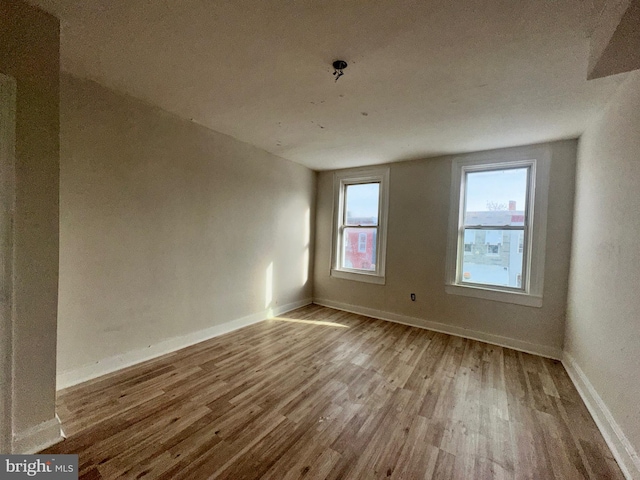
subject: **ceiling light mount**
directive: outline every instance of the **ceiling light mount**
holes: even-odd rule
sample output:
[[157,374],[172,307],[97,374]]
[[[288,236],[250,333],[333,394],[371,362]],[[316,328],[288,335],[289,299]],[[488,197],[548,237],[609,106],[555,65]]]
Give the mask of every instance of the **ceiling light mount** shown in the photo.
[[334,69],[333,75],[336,77],[335,79],[336,83],[338,79],[344,74],[343,70],[348,66],[347,62],[343,60],[335,60],[332,65]]

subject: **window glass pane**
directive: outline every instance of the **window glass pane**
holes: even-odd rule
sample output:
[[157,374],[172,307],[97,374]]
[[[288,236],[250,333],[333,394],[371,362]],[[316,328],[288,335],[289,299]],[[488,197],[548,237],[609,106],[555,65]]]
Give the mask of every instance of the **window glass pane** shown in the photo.
[[346,215],[346,224],[351,225],[378,225],[378,219],[379,191],[380,183],[368,183],[366,184],[346,185],[346,199],[345,203]]
[[484,233],[484,240],[481,235],[481,241],[488,245],[498,245],[503,243],[503,232],[498,230],[485,230]]
[[462,260],[461,282],[497,286],[505,286],[515,288],[522,288],[523,260],[523,254],[519,247],[520,237],[524,233],[520,230],[492,230],[478,229],[476,230],[465,230],[465,239],[470,231],[475,234],[475,243],[469,246],[469,251],[465,242],[465,253]]
[[474,230],[465,230],[464,235],[464,243],[467,244],[475,244],[476,234]]
[[518,168],[477,172],[470,172],[466,173],[464,225],[520,226],[524,225],[524,221],[527,193],[527,180],[529,168]]
[[376,267],[376,240],[377,228],[345,228],[343,235],[343,244],[342,267],[366,271],[375,271]]

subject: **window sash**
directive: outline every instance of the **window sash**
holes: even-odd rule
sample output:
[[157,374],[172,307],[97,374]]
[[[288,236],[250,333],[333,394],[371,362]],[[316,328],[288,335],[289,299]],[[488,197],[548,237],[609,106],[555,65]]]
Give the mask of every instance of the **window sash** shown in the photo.
[[[354,225],[340,225],[339,242],[338,249],[339,247],[338,267],[340,270],[365,274],[377,274],[379,267],[379,249],[380,235],[378,234],[379,226],[368,225],[364,226]],[[347,246],[346,242],[345,231],[348,228],[354,228],[374,230],[376,233],[375,238],[376,254],[375,258],[376,270],[367,270],[348,267],[344,266],[345,260],[345,251]],[[357,252],[359,249],[359,237],[358,240],[358,245]],[[365,252],[366,250],[366,244],[365,246]]]
[[[461,233],[459,236],[456,275],[456,284],[460,285],[469,286],[507,291],[519,293],[523,293],[527,292],[526,280],[529,268],[528,263],[529,259],[526,254],[526,241],[527,235],[525,231],[525,227],[520,226],[508,229],[500,227],[478,228],[476,227],[472,228],[466,227],[461,228]],[[463,267],[465,250],[464,237],[464,229],[479,230],[500,230],[519,231],[523,232],[525,241],[522,262],[521,284],[520,287],[515,287],[486,283],[482,283],[467,281],[463,279]],[[491,255],[498,255],[501,253],[495,254],[486,254]],[[486,246],[488,250],[489,245]]]
[[[373,226],[361,227],[344,226],[341,232],[339,264],[338,268],[343,271],[353,272],[368,275],[376,274],[378,270],[378,261],[379,257],[378,252],[376,249],[376,255],[373,259],[376,265],[376,270],[371,270],[349,267],[345,266],[346,255],[345,254],[347,248],[346,237],[344,233],[347,228],[354,228],[372,230],[375,232],[375,248],[377,249],[378,241],[378,227]],[[363,233],[359,233],[358,237],[356,240],[355,253],[361,253],[366,252],[366,241],[364,247],[364,251],[360,251],[360,236]]]
[[[350,228],[373,229],[378,230],[380,226],[380,219],[382,204],[382,182],[378,180],[367,180],[342,182],[340,193],[340,205],[341,211],[340,216],[341,222],[339,228],[338,265],[340,270],[364,274],[378,274],[380,269],[380,235],[375,235],[375,244],[376,255],[374,260],[376,266],[376,270],[367,270],[345,267],[345,252],[346,248],[345,229]],[[348,187],[355,185],[366,185],[369,184],[379,184],[377,223],[364,225],[360,224],[347,222],[347,205]],[[359,239],[358,241],[358,252],[359,250]]]
[[470,173],[475,173],[497,171],[504,170],[527,169],[524,216],[524,227],[528,226],[530,215],[530,208],[533,204],[533,188],[532,176],[533,164],[501,165],[499,164],[490,166],[486,165],[466,166],[462,167],[462,171],[460,191],[460,198],[459,227],[481,229],[491,227],[498,229],[520,228],[521,226],[500,225],[496,224],[478,225],[465,225],[465,216],[467,212],[466,204],[467,202],[467,178]]
[[[483,164],[463,166],[461,170],[460,181],[458,223],[458,234],[456,252],[455,284],[469,286],[521,293],[529,293],[529,271],[531,260],[531,252],[528,247],[530,232],[530,221],[532,209],[534,202],[534,189],[533,176],[535,163],[524,163],[516,161],[510,164],[508,162],[492,165]],[[467,197],[467,177],[469,173],[487,172],[501,170],[518,169],[527,168],[527,176],[523,225],[465,225],[465,221]],[[463,281],[463,266],[465,254],[464,234],[465,230],[521,231],[524,237],[521,281],[520,288],[494,284]]]
[[[341,193],[342,199],[341,206],[342,210],[341,215],[341,227],[379,227],[380,210],[382,206],[381,201],[381,188],[382,186],[380,181],[363,180],[355,182],[352,181],[343,183]],[[368,185],[371,184],[375,184],[379,185],[378,198],[378,213],[375,224],[370,224],[364,225],[353,223],[349,223],[347,219],[347,205],[348,187],[356,185]]]

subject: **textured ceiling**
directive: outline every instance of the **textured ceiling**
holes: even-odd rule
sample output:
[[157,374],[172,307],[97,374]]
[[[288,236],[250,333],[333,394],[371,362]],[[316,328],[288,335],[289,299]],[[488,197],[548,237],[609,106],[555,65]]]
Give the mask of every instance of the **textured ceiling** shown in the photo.
[[[359,0],[34,0],[37,4],[61,18],[61,60],[63,70],[141,99],[180,116],[259,147],[280,156],[318,170],[348,167],[524,144],[578,136],[614,91],[622,76],[586,81],[591,19],[590,2],[581,0],[389,1]],[[343,77],[335,83],[330,62],[339,58],[350,63]]]

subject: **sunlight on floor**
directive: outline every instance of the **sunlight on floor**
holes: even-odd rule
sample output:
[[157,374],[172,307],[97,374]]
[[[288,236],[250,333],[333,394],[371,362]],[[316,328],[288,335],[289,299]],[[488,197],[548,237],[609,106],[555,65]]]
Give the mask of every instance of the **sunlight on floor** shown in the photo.
[[320,321],[312,320],[306,320],[286,318],[279,317],[275,317],[270,320],[284,321],[286,322],[299,323],[315,325],[319,325],[344,328],[349,328],[349,326],[333,322]]

